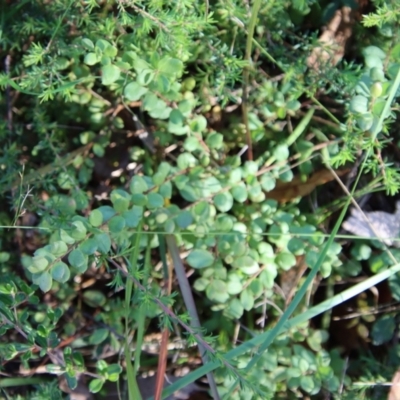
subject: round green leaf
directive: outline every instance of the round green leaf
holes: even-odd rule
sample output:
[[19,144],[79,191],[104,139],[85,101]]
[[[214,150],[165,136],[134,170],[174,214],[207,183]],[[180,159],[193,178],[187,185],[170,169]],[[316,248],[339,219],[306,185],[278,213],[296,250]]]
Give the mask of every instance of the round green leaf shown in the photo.
[[390,315],[385,315],[377,320],[374,324],[371,333],[373,344],[377,346],[381,345],[387,342],[392,339],[396,325],[395,319]]
[[106,233],[99,233],[101,234],[97,234],[92,238],[96,241],[97,245],[97,250],[104,254],[105,254],[109,252],[111,247],[111,240],[108,234]]
[[219,133],[212,133],[207,137],[206,141],[206,144],[212,149],[221,149],[223,145],[223,135]]
[[251,291],[247,289],[246,289],[242,291],[240,295],[240,300],[243,307],[246,311],[250,311],[253,308],[254,304],[254,296],[252,292],[251,294]]
[[104,65],[101,70],[102,74],[102,84],[105,85],[110,85],[117,81],[119,78],[121,73],[120,68],[112,64],[108,64],[110,65]]
[[140,194],[148,190],[148,186],[145,180],[142,176],[138,175],[137,175],[133,177],[130,183],[130,191],[132,194],[136,194],[140,193]]
[[85,303],[94,308],[99,307],[105,305],[107,300],[105,295],[100,291],[96,290],[86,290],[83,294],[83,299]]
[[285,144],[278,144],[274,150],[273,154],[275,157],[277,161],[284,161],[288,159],[289,155],[289,149],[287,145]]
[[52,278],[49,272],[44,272],[37,276],[36,279],[36,284],[38,284],[40,288],[43,292],[47,292],[51,289],[52,285]]
[[94,254],[97,250],[97,243],[93,238],[89,238],[81,243],[79,247],[80,250],[86,255],[90,255]]
[[184,123],[185,119],[183,115],[179,109],[173,109],[170,114],[169,117],[169,121],[173,124],[177,125],[181,125]]
[[214,204],[219,211],[223,212],[227,212],[232,208],[233,204],[233,197],[230,192],[225,192],[217,194],[214,198]]
[[103,222],[103,215],[100,210],[96,209],[94,210],[92,210],[89,216],[89,223],[94,227],[99,227]]
[[224,310],[224,314],[233,319],[239,319],[243,314],[244,310],[242,305],[239,299],[234,298],[229,302],[228,307]]
[[107,221],[111,218],[116,214],[116,211],[110,206],[102,206],[97,209],[102,213],[103,221],[103,223]]
[[165,232],[170,233],[171,233],[175,232],[176,228],[176,226],[174,221],[175,220],[169,219],[165,222],[164,227]]
[[196,249],[191,252],[187,258],[187,262],[192,268],[199,269],[208,267],[212,265],[214,261],[214,257],[213,254],[206,250],[200,249]]
[[226,283],[221,280],[215,279],[211,281],[206,290],[206,294],[208,298],[212,301],[213,301],[220,303],[225,303],[229,298],[227,291]]
[[259,265],[253,258],[248,255],[244,255],[235,259],[232,264],[232,266],[239,269],[248,275],[251,275],[259,271]]
[[138,226],[140,221],[141,221],[143,214],[143,207],[134,205],[131,210],[128,210],[123,213],[122,216],[125,220],[126,226],[130,228],[134,228]]
[[39,256],[34,256],[32,259],[32,264],[26,268],[30,271],[30,272],[35,274],[43,272],[48,266],[49,265],[49,261],[43,256],[41,256],[37,255]]
[[291,253],[287,252],[281,252],[276,256],[275,260],[276,264],[281,268],[286,271],[288,270],[296,264],[296,260],[295,256]]
[[198,116],[194,118],[192,122],[190,124],[190,128],[195,132],[202,132],[206,129],[207,125],[207,121],[205,117],[201,115],[198,115]]
[[237,186],[232,187],[230,191],[233,197],[237,202],[242,203],[246,201],[248,197],[247,189],[245,184],[242,182],[241,182],[236,185]]
[[161,195],[157,193],[156,193],[153,192],[149,193],[147,197],[148,199],[148,208],[151,209],[159,208],[163,206],[164,204],[164,199]]
[[71,266],[81,273],[85,272],[87,270],[88,262],[88,257],[79,249],[80,248],[72,250],[68,256],[68,260]]
[[122,216],[117,215],[110,219],[110,220],[108,223],[108,225],[110,232],[114,233],[118,233],[122,231],[125,228],[126,222],[125,218]]
[[203,291],[206,289],[210,282],[209,279],[204,278],[200,278],[196,280],[193,287],[194,287],[195,290],[199,291]]
[[117,189],[118,190],[113,190],[110,195],[110,198],[113,205],[114,210],[119,213],[121,213],[127,210],[128,210],[131,199],[131,195],[127,192],[123,190]]
[[266,173],[262,175],[260,179],[260,183],[263,189],[267,192],[268,192],[274,189],[276,185],[276,181],[274,177],[270,174]]
[[51,268],[51,275],[54,280],[63,283],[68,281],[70,277],[70,271],[68,267],[65,263],[61,262],[56,262]]
[[351,99],[349,108],[351,112],[356,113],[364,113],[368,111],[368,98],[364,96],[360,95],[356,95]]
[[136,101],[140,100],[142,96],[143,96],[147,93],[148,89],[147,88],[142,86],[136,82],[132,82],[125,86],[124,91],[124,95],[127,100],[132,101]]
[[165,57],[160,60],[160,61],[157,66],[159,71],[163,74],[171,78],[176,77],[181,75],[183,71],[183,64],[181,60],[175,58]]
[[97,64],[100,60],[96,53],[92,52],[88,53],[87,53],[84,58],[84,63],[90,66]]
[[193,217],[191,212],[187,210],[183,210],[185,211],[181,211],[175,219],[175,220],[177,224],[180,228],[184,229],[191,225],[193,222]]
[[300,385],[302,389],[308,393],[311,393],[314,389],[315,386],[313,378],[310,376],[302,376],[300,379]]
[[243,289],[243,284],[239,277],[237,275],[233,275],[231,276],[230,276],[228,281],[227,284],[227,290],[229,294],[234,295],[241,293],[241,292]]
[[62,241],[56,241],[48,245],[43,248],[45,249],[50,252],[50,253],[56,257],[60,257],[66,255],[64,254],[68,251],[68,247],[67,244]]
[[70,233],[71,237],[75,240],[82,240],[86,237],[87,231],[85,225],[80,221],[75,221],[73,222],[72,223],[72,229]]

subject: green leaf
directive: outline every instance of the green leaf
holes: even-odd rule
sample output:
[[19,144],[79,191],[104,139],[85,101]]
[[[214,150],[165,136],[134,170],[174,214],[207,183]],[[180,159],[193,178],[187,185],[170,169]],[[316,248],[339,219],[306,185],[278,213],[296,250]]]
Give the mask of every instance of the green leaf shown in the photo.
[[173,124],[177,125],[181,125],[184,123],[185,119],[185,118],[179,109],[173,109],[170,114],[169,119],[169,121]]
[[204,291],[210,283],[210,280],[205,278],[199,278],[198,280],[197,278],[193,286],[195,290],[200,291]]
[[48,267],[49,263],[49,261],[43,256],[34,256],[32,259],[32,264],[26,268],[30,271],[28,272],[30,272],[35,274],[43,272]]
[[124,95],[128,101],[137,101],[141,99],[147,92],[148,90],[147,88],[142,86],[136,82],[132,82],[125,86],[124,91]]
[[57,182],[61,189],[68,190],[72,189],[75,183],[75,182],[73,178],[69,173],[65,172],[60,172],[57,179]]
[[166,162],[162,162],[158,167],[157,171],[153,176],[152,178],[155,185],[158,186],[164,183],[167,177],[171,170],[171,166],[170,164]]
[[243,307],[246,311],[250,311],[254,306],[254,296],[251,292],[250,290],[246,289],[242,291],[240,296],[240,300]]
[[89,389],[91,393],[98,393],[102,389],[104,382],[102,379],[96,379],[98,378],[91,380],[89,384]]
[[244,309],[239,299],[234,298],[229,302],[228,307],[224,310],[224,314],[228,316],[231,319],[238,319],[242,317],[244,310]]
[[232,264],[232,266],[239,269],[248,275],[251,275],[259,271],[259,265],[253,258],[248,255],[244,255],[235,259]]
[[237,202],[242,203],[246,201],[248,197],[247,189],[245,184],[242,182],[239,183],[233,187],[232,187],[230,191],[233,197]]
[[83,299],[85,303],[94,308],[100,307],[105,305],[107,301],[106,297],[101,291],[95,290],[86,290],[83,294]]
[[225,192],[217,194],[214,198],[214,204],[219,211],[223,212],[227,212],[232,208],[233,204],[233,197],[230,192]]
[[82,44],[86,49],[90,50],[94,49],[94,44],[91,39],[86,38],[82,38],[81,40]]
[[125,220],[126,224],[126,226],[130,228],[134,228],[138,226],[141,219],[142,219],[143,215],[143,207],[134,205],[131,210],[125,211],[122,215],[122,216]]
[[138,74],[137,79],[138,83],[145,86],[149,85],[153,80],[155,75],[155,72],[151,69],[144,69]]
[[118,80],[120,76],[121,71],[118,67],[112,64],[108,65],[104,65],[101,70],[102,74],[102,84],[107,86],[112,84]]
[[107,221],[111,218],[116,214],[115,210],[112,207],[108,206],[102,206],[97,209],[102,213],[103,221],[103,223]]
[[176,227],[175,223],[172,219],[168,219],[164,224],[164,229],[166,233],[172,233],[176,231]]
[[149,188],[145,180],[142,176],[137,175],[133,177],[130,183],[130,192],[133,194],[140,194],[148,190]]
[[94,227],[99,227],[103,222],[103,215],[100,210],[96,209],[94,210],[92,210],[89,216],[89,223]]
[[96,53],[92,52],[88,53],[87,53],[84,58],[84,63],[90,66],[92,66],[98,63],[100,60]]
[[76,269],[79,273],[82,273],[86,271],[88,266],[88,259],[87,255],[82,252],[80,248],[77,248],[70,252],[68,256],[68,260],[71,266]]
[[207,146],[211,148],[212,149],[221,149],[223,146],[223,135],[219,133],[212,133],[207,137],[206,142]]
[[233,274],[229,276],[229,279],[227,283],[227,290],[229,294],[234,295],[241,293],[243,289],[243,284],[240,279],[238,275],[233,275]]
[[36,279],[36,284],[38,284],[41,290],[46,293],[47,292],[51,289],[52,285],[52,278],[49,272],[44,272],[37,276]]
[[107,366],[107,370],[108,380],[112,382],[117,382],[122,371],[122,367],[118,364],[112,364]]
[[60,257],[66,255],[64,254],[68,251],[68,247],[67,244],[62,241],[56,241],[44,247],[44,249],[56,257]]
[[377,320],[374,324],[371,333],[372,341],[375,346],[379,346],[391,340],[393,337],[396,325],[395,319],[390,315],[384,315]]
[[64,283],[68,281],[70,277],[70,271],[68,267],[65,263],[60,261],[60,262],[55,263],[51,268],[51,275],[54,280],[60,282],[60,283]]
[[190,124],[190,129],[191,127],[192,131],[200,133],[204,131],[206,129],[207,125],[207,121],[205,117],[201,115],[199,115],[195,117]]
[[271,175],[273,174],[265,173],[261,176],[260,181],[260,183],[263,189],[267,192],[268,192],[274,189],[276,185],[276,179]]
[[313,378],[310,376],[302,376],[300,379],[300,385],[303,390],[308,393],[314,392],[313,391],[315,386]]
[[76,240],[82,240],[86,237],[87,231],[85,225],[80,221],[76,221],[72,222],[72,224],[73,227],[70,233],[72,238]]
[[171,78],[177,77],[182,75],[183,71],[183,63],[179,59],[167,57],[163,57],[158,64],[157,69],[163,74]]
[[226,282],[222,281],[223,280],[214,279],[208,286],[206,290],[206,294],[208,298],[212,301],[213,301],[220,303],[224,303],[229,300],[229,296],[227,292]]
[[95,234],[94,239],[97,244],[97,248],[101,253],[106,254],[110,251],[111,247],[111,241],[109,235],[105,233]]
[[277,255],[275,259],[275,263],[281,268],[286,271],[288,270],[296,264],[296,260],[295,256],[291,253],[282,251]]
[[114,216],[108,223],[108,225],[110,232],[115,233],[119,233],[124,229],[126,224],[126,220],[121,216]]
[[206,250],[200,249],[196,249],[191,252],[187,258],[187,262],[192,268],[199,269],[208,267],[212,265],[214,261],[214,257],[213,254]]
[[290,152],[289,154],[289,149],[287,145],[285,144],[278,144],[274,150],[273,154],[277,161],[284,161],[288,159]]
[[114,59],[118,52],[118,49],[114,46],[110,45],[106,47],[103,52],[103,55]]
[[117,189],[118,190],[113,190],[110,195],[111,202],[112,202],[114,210],[119,213],[122,213],[128,210],[130,203],[131,199],[131,195],[127,192],[123,190]]
[[351,99],[349,107],[350,111],[354,113],[364,113],[368,111],[368,98],[364,96],[360,95],[356,95]]
[[89,343],[93,345],[98,345],[105,341],[108,338],[109,334],[109,330],[105,328],[99,328],[101,329],[96,329],[89,337]]
[[184,210],[179,213],[175,219],[175,220],[177,224],[181,229],[185,229],[193,223],[193,217],[191,212],[187,210]]
[[94,254],[97,250],[97,242],[93,238],[89,238],[80,244],[79,249],[86,255],[90,255]]
[[154,209],[162,207],[164,204],[164,199],[161,195],[157,193],[152,192],[150,193],[149,193],[147,197],[148,199],[148,208],[150,209]]
[[135,206],[146,206],[147,204],[147,196],[142,193],[138,193],[136,194],[132,194],[132,201]]
[[6,252],[2,251],[4,252],[0,252],[0,263],[2,263],[7,262],[10,258],[10,253]]

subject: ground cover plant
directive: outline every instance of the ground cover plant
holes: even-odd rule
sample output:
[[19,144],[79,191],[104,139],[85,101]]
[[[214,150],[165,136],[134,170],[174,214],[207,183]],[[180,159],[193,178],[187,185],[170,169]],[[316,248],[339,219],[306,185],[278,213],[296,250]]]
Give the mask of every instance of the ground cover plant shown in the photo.
[[[399,362],[397,305],[400,297],[397,241],[400,229],[395,210],[399,186],[397,116],[400,77],[397,2],[233,1],[53,1],[21,1],[3,4],[1,21],[3,70],[0,75],[3,116],[0,132],[2,176],[0,318],[0,396],[5,399],[108,398],[163,398],[182,388],[200,389],[192,382],[206,378],[208,394],[215,398],[240,399],[295,398],[385,398]],[[347,230],[363,237],[357,241],[340,227],[358,201],[365,212],[351,212],[357,222],[347,223]],[[165,372],[174,382],[163,390]],[[145,380],[154,372],[155,384]]]

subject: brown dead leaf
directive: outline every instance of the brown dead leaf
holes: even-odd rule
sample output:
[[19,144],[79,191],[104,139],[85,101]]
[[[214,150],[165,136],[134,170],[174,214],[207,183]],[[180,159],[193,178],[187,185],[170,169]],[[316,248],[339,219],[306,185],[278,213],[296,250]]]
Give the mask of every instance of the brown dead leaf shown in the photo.
[[307,66],[315,71],[320,72],[323,66],[327,64],[334,66],[341,60],[345,53],[345,49],[347,42],[351,36],[355,18],[354,10],[349,7],[343,7],[336,11],[334,16],[328,24],[319,39],[321,45],[313,49],[312,53],[307,60]]
[[[285,203],[298,197],[302,197],[312,192],[317,186],[322,185],[328,182],[333,180],[334,177],[329,169],[323,169],[312,174],[306,182],[302,182],[301,177],[297,176],[290,182],[278,182],[275,188],[271,191],[267,193],[267,197],[279,201],[277,202]],[[342,176],[350,171],[348,169],[336,171],[337,176]]]
[[305,261],[305,256],[296,256],[296,265],[286,271],[280,271],[280,286],[285,297],[285,304],[287,308],[294,296],[297,289],[298,284],[308,267]]

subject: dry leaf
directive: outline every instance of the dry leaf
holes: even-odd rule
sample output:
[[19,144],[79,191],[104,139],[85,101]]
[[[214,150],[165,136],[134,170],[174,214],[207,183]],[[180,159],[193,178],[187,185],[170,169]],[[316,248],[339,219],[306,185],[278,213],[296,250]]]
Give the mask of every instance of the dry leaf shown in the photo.
[[[298,197],[303,197],[307,195],[313,191],[317,186],[321,185],[333,180],[334,177],[330,170],[325,169],[318,171],[311,175],[306,182],[302,182],[301,177],[297,176],[290,182],[278,182],[275,188],[271,191],[267,193],[267,197],[278,201],[279,202],[284,203],[294,199]],[[350,171],[347,169],[345,170],[336,171],[336,175],[341,176]]]
[[334,16],[326,27],[326,29],[319,38],[320,46],[314,48],[307,60],[307,66],[320,73],[323,66],[327,64],[334,66],[341,60],[345,52],[346,44],[352,34],[352,28],[355,22],[354,11],[349,7],[343,7],[336,11]]

